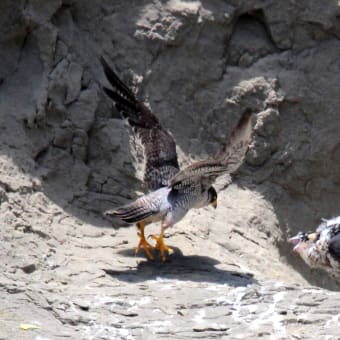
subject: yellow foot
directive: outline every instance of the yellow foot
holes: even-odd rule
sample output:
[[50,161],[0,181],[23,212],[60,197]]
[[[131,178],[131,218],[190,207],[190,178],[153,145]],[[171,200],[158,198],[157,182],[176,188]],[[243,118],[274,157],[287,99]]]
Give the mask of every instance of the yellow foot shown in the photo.
[[156,241],[156,244],[154,248],[155,249],[160,251],[160,254],[163,262],[167,261],[166,260],[166,256],[165,254],[167,251],[170,256],[174,251],[173,249],[168,246],[164,243],[163,235],[162,231],[159,237],[157,237],[156,235],[152,235],[148,236],[150,237]]
[[145,238],[144,231],[144,229],[145,225],[141,222],[136,224],[139,230],[138,235],[140,238],[139,242],[135,250],[135,252],[136,256],[139,252],[141,248],[143,248],[146,254],[149,259],[154,260],[154,257],[152,253],[151,252],[152,249],[154,249],[154,246],[150,245]]
[[144,237],[141,237],[141,236],[139,232],[138,234],[140,237],[139,243],[138,244],[135,250],[135,252],[136,256],[139,252],[141,248],[143,248],[146,254],[149,259],[154,260],[154,257],[152,253],[151,252],[152,249],[154,249],[154,247],[148,243]]

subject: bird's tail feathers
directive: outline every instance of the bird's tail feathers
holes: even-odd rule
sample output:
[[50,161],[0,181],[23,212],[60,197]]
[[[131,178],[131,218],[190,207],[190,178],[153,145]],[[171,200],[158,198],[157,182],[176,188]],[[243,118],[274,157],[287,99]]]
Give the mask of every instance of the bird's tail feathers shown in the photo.
[[149,217],[150,217],[156,213],[153,210],[142,205],[137,201],[132,203],[131,203],[121,207],[114,210],[108,211],[104,214],[111,216],[115,216],[128,223],[135,223],[144,220]]

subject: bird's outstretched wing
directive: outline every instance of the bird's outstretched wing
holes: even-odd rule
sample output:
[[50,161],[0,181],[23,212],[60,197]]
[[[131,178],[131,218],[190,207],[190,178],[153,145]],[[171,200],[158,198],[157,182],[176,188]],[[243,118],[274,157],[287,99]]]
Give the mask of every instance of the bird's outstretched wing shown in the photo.
[[253,129],[252,118],[252,111],[248,108],[242,115],[237,125],[223,149],[216,155],[214,157],[207,160],[196,162],[190,165],[173,176],[169,181],[169,186],[178,189],[185,190],[191,183],[195,184],[200,183],[202,187],[202,190],[209,188],[219,175],[235,172],[241,164],[248,148],[250,142]]
[[112,89],[104,87],[105,93],[113,100],[118,111],[126,118],[143,145],[145,164],[144,181],[149,190],[155,190],[168,184],[169,179],[175,175],[179,170],[175,141],[171,135],[162,127],[159,121],[145,105],[144,103],[138,100],[133,92],[124,84],[110,67],[102,56],[100,60],[106,76],[112,87]]

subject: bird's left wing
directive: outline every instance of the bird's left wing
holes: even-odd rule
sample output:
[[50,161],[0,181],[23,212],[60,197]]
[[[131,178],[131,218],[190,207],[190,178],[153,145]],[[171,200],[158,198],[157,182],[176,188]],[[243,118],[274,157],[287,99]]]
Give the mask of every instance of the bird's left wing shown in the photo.
[[209,188],[218,176],[228,173],[234,173],[242,163],[250,142],[253,129],[252,116],[251,110],[247,109],[242,115],[237,125],[223,149],[214,157],[207,160],[196,162],[180,171],[173,177],[169,180],[169,186],[175,188],[185,188],[191,183],[189,182],[201,183],[202,189]]
[[135,95],[119,78],[106,62],[102,56],[100,60],[103,67],[105,74],[111,85],[112,89],[104,87],[105,92],[115,103],[117,110],[126,118],[143,145],[145,162],[144,181],[149,190],[155,190],[161,187],[168,185],[168,180],[179,171],[179,167],[178,162],[175,142],[170,133],[163,128],[157,118],[147,107],[144,103],[138,100]]

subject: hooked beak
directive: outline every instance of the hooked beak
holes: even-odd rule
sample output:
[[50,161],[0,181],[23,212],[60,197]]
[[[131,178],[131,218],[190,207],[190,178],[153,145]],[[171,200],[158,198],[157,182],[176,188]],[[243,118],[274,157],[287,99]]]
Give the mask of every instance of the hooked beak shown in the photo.
[[299,236],[295,236],[290,238],[289,237],[288,242],[290,243],[294,246],[294,250],[295,248],[301,241],[301,240]]
[[211,204],[214,208],[215,210],[217,207],[217,199],[215,199]]
[[292,251],[297,253],[300,254],[302,250],[303,247],[301,246],[304,245],[300,242],[302,242],[299,236],[295,236],[293,237],[288,239],[288,242],[292,244],[294,246],[292,250]]

